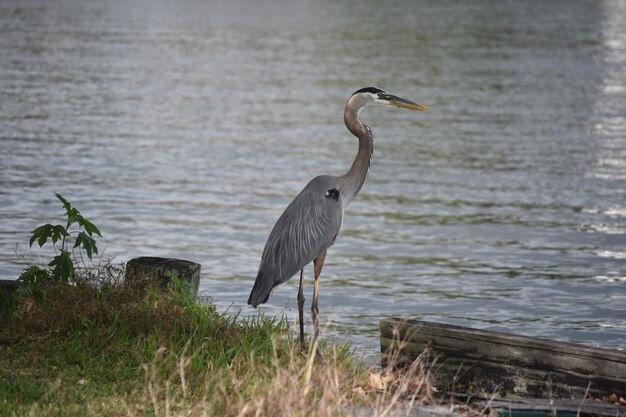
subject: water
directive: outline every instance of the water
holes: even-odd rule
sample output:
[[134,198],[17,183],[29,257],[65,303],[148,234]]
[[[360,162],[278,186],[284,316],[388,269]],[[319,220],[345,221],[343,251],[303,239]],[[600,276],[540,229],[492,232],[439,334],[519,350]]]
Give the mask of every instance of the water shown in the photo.
[[[62,193],[102,230],[104,257],[120,261],[143,255],[178,257],[203,264],[201,288],[223,309],[253,313],[246,303],[266,237],[280,213],[311,177],[322,173],[342,174],[356,153],[356,142],[342,123],[344,101],[357,89],[371,84],[431,107],[428,113],[371,108],[362,114],[377,136],[371,170],[362,192],[346,211],[343,232],[327,256],[321,283],[320,311],[325,334],[353,342],[367,356],[378,352],[378,320],[397,315],[624,349],[626,339],[626,6],[622,2],[597,1],[503,2],[329,1],[241,1],[127,2],[4,0],[0,5],[0,247],[0,278],[16,278],[26,261],[43,260],[50,252],[26,249],[30,230],[45,222],[61,221],[62,211],[52,192]],[[296,278],[277,289],[263,311],[296,319]],[[306,291],[311,292],[310,268]]]

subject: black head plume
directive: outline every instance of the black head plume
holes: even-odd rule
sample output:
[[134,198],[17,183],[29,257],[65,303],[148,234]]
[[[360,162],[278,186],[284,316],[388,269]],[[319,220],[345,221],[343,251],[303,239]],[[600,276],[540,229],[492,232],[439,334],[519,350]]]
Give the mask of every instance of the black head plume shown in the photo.
[[376,95],[380,93],[387,94],[385,91],[380,89],[376,87],[366,87],[356,91],[351,95],[353,95],[361,93],[370,93]]

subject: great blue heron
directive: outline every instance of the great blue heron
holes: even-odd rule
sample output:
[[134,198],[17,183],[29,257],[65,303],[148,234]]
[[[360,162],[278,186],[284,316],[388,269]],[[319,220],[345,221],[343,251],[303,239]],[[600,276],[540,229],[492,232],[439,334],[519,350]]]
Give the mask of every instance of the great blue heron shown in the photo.
[[288,206],[277,221],[266,242],[257,276],[247,303],[255,307],[267,301],[273,288],[287,281],[300,271],[300,280],[297,298],[299,314],[300,338],[301,345],[304,350],[304,334],[303,307],[305,299],[303,293],[303,268],[312,261],[314,266],[314,285],[311,309],[315,340],[319,337],[318,320],[318,306],[319,278],[328,248],[332,245],[341,229],[343,213],[347,206],[361,189],[367,175],[373,150],[373,131],[359,120],[361,109],[369,105],[395,106],[412,110],[427,111],[427,107],[393,95],[373,86],[357,90],[347,101],[344,112],[344,121],[349,131],[358,138],[359,144],[357,155],[349,170],[342,176],[321,175],[313,178]]

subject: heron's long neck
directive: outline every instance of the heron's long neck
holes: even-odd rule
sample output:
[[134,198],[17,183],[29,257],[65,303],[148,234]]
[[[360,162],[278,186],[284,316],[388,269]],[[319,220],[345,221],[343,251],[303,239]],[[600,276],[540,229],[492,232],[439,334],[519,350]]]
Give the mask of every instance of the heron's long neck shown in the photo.
[[344,117],[347,128],[359,139],[359,146],[357,154],[349,170],[343,175],[339,179],[340,194],[343,201],[343,207],[344,209],[360,190],[366,178],[369,169],[371,157],[373,152],[373,136],[372,131],[359,120],[358,111],[352,111],[346,110]]

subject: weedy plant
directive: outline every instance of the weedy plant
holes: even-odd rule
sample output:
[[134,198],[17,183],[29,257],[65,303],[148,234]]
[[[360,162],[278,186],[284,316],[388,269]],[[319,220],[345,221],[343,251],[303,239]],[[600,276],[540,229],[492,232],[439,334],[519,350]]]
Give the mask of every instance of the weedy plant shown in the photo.
[[38,227],[32,231],[32,235],[29,241],[30,248],[36,241],[40,248],[50,242],[54,249],[56,254],[48,264],[48,269],[35,265],[30,266],[24,270],[18,279],[20,286],[20,291],[35,296],[41,296],[44,287],[50,283],[59,282],[70,282],[75,280],[76,275],[73,254],[77,247],[79,251],[83,251],[91,262],[93,254],[97,254],[98,250],[94,236],[102,237],[100,230],[82,215],[78,209],[72,206],[70,202],[58,193],[54,194],[64,207],[66,220],[65,225],[59,224],[54,225],[49,223]]

